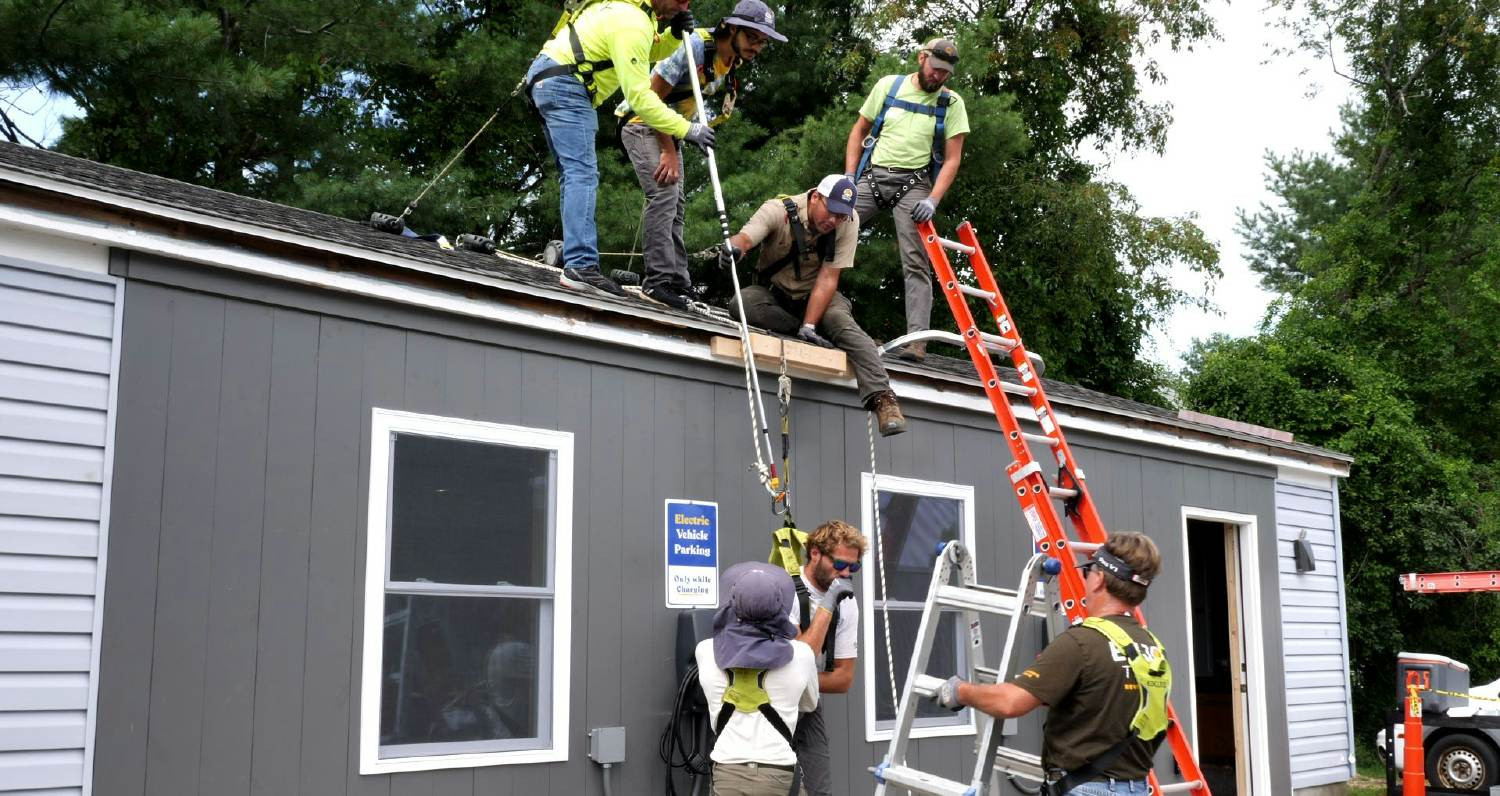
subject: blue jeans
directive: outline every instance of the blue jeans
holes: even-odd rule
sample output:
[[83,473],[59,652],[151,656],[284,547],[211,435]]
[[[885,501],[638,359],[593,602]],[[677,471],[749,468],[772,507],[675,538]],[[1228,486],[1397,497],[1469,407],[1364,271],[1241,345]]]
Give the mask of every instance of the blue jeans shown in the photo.
[[[531,99],[543,119],[544,132],[559,171],[561,216],[563,231],[563,265],[569,268],[597,268],[599,264],[598,244],[595,211],[599,179],[595,143],[598,122],[596,113],[585,87],[574,75],[563,74],[542,80],[531,87]],[[558,65],[546,55],[539,55],[528,70],[527,79],[543,69]]]
[[1138,794],[1142,796],[1149,794],[1149,783],[1144,779],[1138,780],[1104,780],[1085,783],[1072,788],[1065,796],[1121,796],[1125,794]]

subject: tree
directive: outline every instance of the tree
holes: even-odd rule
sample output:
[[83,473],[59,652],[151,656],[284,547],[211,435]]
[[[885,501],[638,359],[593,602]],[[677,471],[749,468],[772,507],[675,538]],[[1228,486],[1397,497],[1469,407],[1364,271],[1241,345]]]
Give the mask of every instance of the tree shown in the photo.
[[1372,731],[1388,708],[1395,652],[1404,647],[1461,656],[1481,671],[1500,669],[1500,606],[1491,598],[1417,602],[1397,592],[1396,572],[1494,568],[1500,559],[1500,501],[1496,495],[1500,421],[1490,409],[1500,380],[1500,260],[1496,255],[1500,134],[1500,86],[1493,78],[1500,51],[1496,9],[1454,0],[1417,4],[1293,2],[1279,3],[1302,46],[1335,60],[1334,68],[1358,88],[1331,156],[1269,157],[1270,185],[1281,205],[1242,215],[1241,230],[1266,285],[1286,295],[1263,334],[1249,340],[1212,339],[1199,347],[1189,364],[1184,400],[1194,408],[1295,431],[1301,439],[1355,455],[1354,469],[1340,491],[1356,709],[1361,734]]

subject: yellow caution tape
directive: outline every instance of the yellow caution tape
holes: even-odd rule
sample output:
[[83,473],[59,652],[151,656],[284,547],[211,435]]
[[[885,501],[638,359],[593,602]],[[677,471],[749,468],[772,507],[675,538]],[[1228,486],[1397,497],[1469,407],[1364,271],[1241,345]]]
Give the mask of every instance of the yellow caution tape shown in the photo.
[[1500,698],[1487,697],[1469,693],[1453,692],[1436,689],[1425,689],[1437,694],[1455,697],[1492,702],[1500,703]]

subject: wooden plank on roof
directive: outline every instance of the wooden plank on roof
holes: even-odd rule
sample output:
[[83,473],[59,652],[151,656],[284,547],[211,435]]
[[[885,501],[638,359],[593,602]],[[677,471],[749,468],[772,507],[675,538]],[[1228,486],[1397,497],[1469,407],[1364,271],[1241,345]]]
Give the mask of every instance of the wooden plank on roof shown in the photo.
[[[826,348],[758,333],[750,333],[751,347],[758,365],[766,368],[779,369],[782,355],[784,351],[789,369],[821,376],[847,377],[851,375],[846,354],[842,350]],[[714,356],[737,361],[741,360],[743,350],[739,338],[716,336],[710,342],[710,350]]]

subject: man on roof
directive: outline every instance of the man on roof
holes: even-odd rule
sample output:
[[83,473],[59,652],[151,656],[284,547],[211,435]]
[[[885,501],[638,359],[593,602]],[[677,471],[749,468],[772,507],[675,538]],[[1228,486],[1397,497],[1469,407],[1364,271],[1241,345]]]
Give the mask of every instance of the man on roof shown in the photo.
[[[623,288],[600,272],[595,207],[598,182],[597,157],[594,146],[598,123],[595,109],[620,89],[645,125],[706,149],[714,144],[713,130],[672,111],[650,87],[648,65],[672,52],[696,26],[688,8],[691,0],[595,0],[564,19],[533,62],[524,81],[529,100],[541,116],[548,144],[559,170],[563,247],[561,285],[576,289],[593,289],[624,296]],[[662,35],[670,28],[672,37]]]
[[740,297],[748,323],[825,347],[843,349],[851,362],[863,406],[876,414],[877,427],[883,437],[905,432],[907,425],[874,342],[853,318],[851,303],[837,291],[841,271],[853,266],[859,226],[855,183],[844,175],[832,174],[806,193],[767,200],[737,234],[731,237],[721,255],[727,268],[730,255],[736,263],[753,248],[760,247],[754,283],[741,289]]
[[[862,106],[846,141],[845,172],[857,181],[859,193],[857,212],[867,226],[881,213],[890,210],[895,227],[905,286],[906,333],[925,331],[931,326],[932,288],[931,268],[916,224],[930,219],[955,179],[961,161],[964,141],[970,129],[965,105],[960,95],[945,87],[959,60],[956,44],[948,38],[934,38],[918,51],[918,71],[909,74],[884,76],[876,83]],[[899,356],[919,362],[925,358],[925,341],[907,345]]]
[[[643,292],[651,298],[679,309],[688,309],[692,286],[683,234],[685,210],[680,143],[669,134],[653,128],[633,112],[628,100],[621,103],[615,114],[626,122],[620,132],[622,145],[633,165],[646,200],[642,213],[642,240],[645,269]],[[713,28],[699,28],[672,55],[657,63],[651,75],[651,89],[685,118],[693,119],[696,111],[689,74],[686,48],[691,45],[710,126],[715,128],[733,114],[740,85],[739,69],[756,58],[769,40],[787,41],[775,28],[775,14],[763,0],[739,0],[733,11]],[[711,98],[724,97],[716,110]]]

